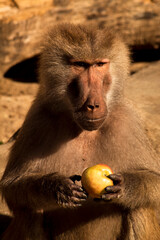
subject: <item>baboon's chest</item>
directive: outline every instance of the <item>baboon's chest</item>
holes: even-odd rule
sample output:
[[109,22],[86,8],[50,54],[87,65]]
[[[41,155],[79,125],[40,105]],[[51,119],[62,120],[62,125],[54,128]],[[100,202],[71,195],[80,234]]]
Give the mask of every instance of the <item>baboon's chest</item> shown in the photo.
[[56,171],[66,175],[79,174],[81,175],[84,169],[95,164],[97,164],[103,161],[97,152],[101,152],[99,150],[97,151],[98,147],[97,146],[97,141],[93,139],[83,139],[79,138],[81,139],[75,139],[68,142],[61,147],[60,151],[58,151],[51,156],[51,158],[52,168]]

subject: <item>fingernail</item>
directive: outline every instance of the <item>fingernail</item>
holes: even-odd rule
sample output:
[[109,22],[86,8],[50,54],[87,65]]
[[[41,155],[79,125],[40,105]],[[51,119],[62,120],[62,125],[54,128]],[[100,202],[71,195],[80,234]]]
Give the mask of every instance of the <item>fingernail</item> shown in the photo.
[[82,198],[81,201],[83,201],[83,202],[87,200]]

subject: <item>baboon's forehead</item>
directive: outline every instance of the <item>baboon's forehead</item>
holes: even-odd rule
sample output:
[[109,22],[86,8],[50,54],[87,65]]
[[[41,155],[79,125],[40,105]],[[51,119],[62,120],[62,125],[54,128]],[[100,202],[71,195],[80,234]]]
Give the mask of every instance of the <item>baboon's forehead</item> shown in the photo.
[[115,40],[114,35],[109,30],[101,29],[97,27],[80,25],[67,24],[65,25],[61,25],[52,31],[50,37],[51,38],[53,42],[52,43],[54,47],[58,54],[58,50],[67,55],[67,54],[80,59],[89,58],[93,59],[99,57],[106,57],[107,54],[109,54],[109,50],[111,46]]

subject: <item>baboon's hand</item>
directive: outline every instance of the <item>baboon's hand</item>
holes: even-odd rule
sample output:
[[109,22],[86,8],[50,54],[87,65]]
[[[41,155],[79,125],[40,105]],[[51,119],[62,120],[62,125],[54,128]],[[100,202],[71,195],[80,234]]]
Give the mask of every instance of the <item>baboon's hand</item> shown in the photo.
[[124,183],[123,176],[120,174],[112,174],[106,177],[110,178],[113,182],[114,184],[113,186],[109,186],[105,188],[106,193],[102,195],[102,199],[106,201],[111,200],[117,199],[121,197],[122,197],[123,189],[123,181]]
[[57,180],[55,192],[56,196],[56,200],[58,204],[64,207],[72,208],[73,207],[81,206],[84,201],[86,201],[87,197],[87,196],[83,189],[79,186],[74,183],[74,181],[78,180],[79,182],[80,178],[76,176],[78,176],[79,175],[75,175],[70,178],[62,177]]

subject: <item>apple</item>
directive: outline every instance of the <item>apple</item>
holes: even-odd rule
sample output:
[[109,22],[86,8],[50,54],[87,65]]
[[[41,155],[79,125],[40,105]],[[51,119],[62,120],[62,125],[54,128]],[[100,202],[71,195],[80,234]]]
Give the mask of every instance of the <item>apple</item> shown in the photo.
[[95,165],[84,170],[84,171],[82,174],[81,182],[83,187],[89,195],[93,198],[100,198],[103,193],[105,193],[105,189],[107,186],[111,186],[113,185],[113,181],[107,177],[108,175],[113,174],[113,172],[110,167],[104,164],[97,164],[99,165]]

